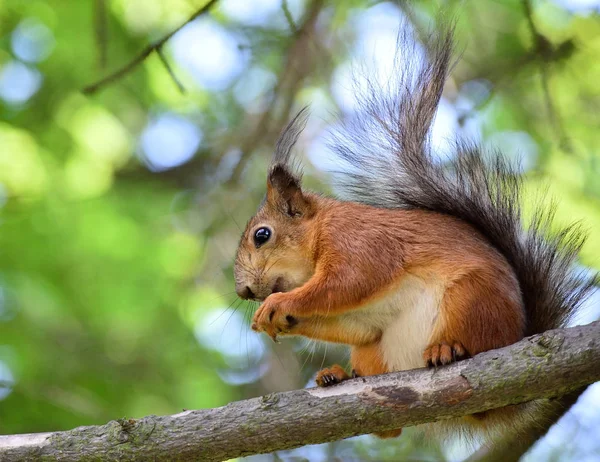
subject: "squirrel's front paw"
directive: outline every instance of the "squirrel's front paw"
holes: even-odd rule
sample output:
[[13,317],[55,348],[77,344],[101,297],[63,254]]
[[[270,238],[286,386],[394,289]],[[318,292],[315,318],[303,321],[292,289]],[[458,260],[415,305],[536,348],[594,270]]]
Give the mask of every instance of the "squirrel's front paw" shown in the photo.
[[285,293],[275,293],[268,296],[263,303],[254,314],[252,325],[252,329],[258,332],[263,331],[269,335],[275,342],[278,334],[288,334],[291,330],[298,322],[297,318],[290,314],[287,308],[287,297]]

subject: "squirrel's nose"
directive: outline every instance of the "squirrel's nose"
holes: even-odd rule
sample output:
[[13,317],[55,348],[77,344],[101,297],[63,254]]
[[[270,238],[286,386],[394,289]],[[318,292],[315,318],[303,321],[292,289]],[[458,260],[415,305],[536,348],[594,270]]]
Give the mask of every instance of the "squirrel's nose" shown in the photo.
[[242,286],[237,288],[236,292],[239,297],[243,299],[254,299],[255,295],[249,286]]

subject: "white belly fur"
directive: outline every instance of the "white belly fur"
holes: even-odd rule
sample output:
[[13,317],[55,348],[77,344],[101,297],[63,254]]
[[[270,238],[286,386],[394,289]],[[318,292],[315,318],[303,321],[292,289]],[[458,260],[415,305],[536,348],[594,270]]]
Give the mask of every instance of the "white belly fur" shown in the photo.
[[405,370],[423,367],[423,351],[429,343],[434,323],[439,312],[441,302],[445,287],[443,281],[437,280],[427,280],[411,275],[406,275],[400,282],[387,296],[352,313],[358,317],[355,321],[372,324],[383,331],[381,345],[384,361],[391,371]]

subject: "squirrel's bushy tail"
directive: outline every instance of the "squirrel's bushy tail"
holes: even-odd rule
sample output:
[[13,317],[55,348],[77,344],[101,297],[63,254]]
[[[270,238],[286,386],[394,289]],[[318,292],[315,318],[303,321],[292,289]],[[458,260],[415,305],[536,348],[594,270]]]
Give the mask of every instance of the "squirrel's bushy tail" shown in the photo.
[[521,180],[502,155],[488,156],[477,145],[456,141],[457,155],[445,164],[434,159],[429,139],[429,133],[452,61],[453,43],[453,27],[447,26],[440,32],[431,34],[425,44],[419,44],[407,31],[400,34],[395,62],[395,76],[382,88],[373,77],[363,76],[368,91],[358,92],[359,105],[356,115],[343,123],[332,135],[330,145],[343,167],[334,173],[334,181],[343,198],[385,208],[418,208],[451,215],[469,223],[478,230],[501,252],[512,266],[519,280],[527,316],[526,336],[563,326],[592,289],[594,280],[575,272],[572,266],[586,237],[577,225],[556,231],[550,229],[555,207],[538,208],[525,232],[521,217]]

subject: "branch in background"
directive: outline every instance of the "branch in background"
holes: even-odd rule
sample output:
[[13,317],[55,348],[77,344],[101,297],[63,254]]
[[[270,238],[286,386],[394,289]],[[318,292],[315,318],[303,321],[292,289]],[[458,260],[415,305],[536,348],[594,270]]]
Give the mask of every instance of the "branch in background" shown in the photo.
[[105,0],[95,0],[95,25],[96,41],[98,52],[98,65],[99,69],[105,69],[108,61],[108,30],[106,6]]
[[287,0],[282,0],[282,5],[281,7],[287,22],[290,29],[293,33],[297,33],[298,30],[296,25],[291,14]]
[[[227,186],[237,183],[253,151],[260,145],[264,143],[274,144],[274,140],[267,137],[277,136],[282,128],[286,123],[296,95],[304,80],[313,68],[312,64],[317,54],[317,50],[311,50],[309,46],[315,33],[315,28],[318,17],[324,5],[324,0],[314,0],[310,5],[304,21],[294,34],[294,39],[284,62],[275,87],[272,92],[273,97],[252,133],[240,147],[242,154],[230,177],[227,181]],[[282,102],[283,109],[276,119],[276,126],[272,127],[272,122],[275,118],[274,114],[278,102]]]
[[552,45],[547,38],[538,31],[535,25],[530,0],[523,0],[523,5],[528,25],[534,41],[535,52],[543,58],[540,61],[540,74],[543,94],[548,115],[554,133],[556,133],[558,144],[567,151],[571,150],[570,142],[565,134],[558,112],[554,105],[549,86],[549,74],[548,65],[554,58],[554,50]]
[[243,456],[332,441],[361,434],[383,431],[467,415],[536,399],[547,399],[568,394],[600,379],[600,321],[590,325],[551,331],[525,339],[508,347],[483,353],[471,359],[433,370],[421,369],[351,380],[329,388],[301,390],[273,394],[238,402],[219,408],[185,412],[170,416],[150,416],[140,419],[121,419],[102,426],[80,427],[71,431],[28,435],[0,436],[0,460],[39,460],[45,458],[62,461],[89,459],[99,460],[158,461],[187,460],[220,461]]
[[164,53],[162,46],[156,49],[158,55],[165,68],[176,85],[181,93],[185,94],[186,90],[182,83],[179,81],[175,73],[171,67]]
[[86,94],[92,94],[108,84],[113,82],[124,76],[133,70],[149,56],[152,52],[157,51],[175,34],[188,24],[197,18],[209,12],[212,7],[216,4],[218,0],[211,0],[192,15],[189,19],[166,35],[156,42],[147,46],[144,50],[128,63],[119,69],[98,81],[86,87],[82,91]]

